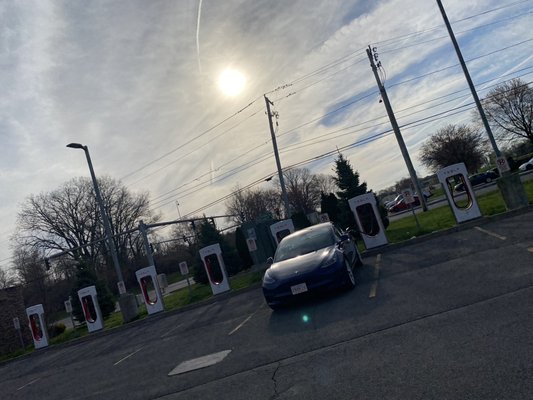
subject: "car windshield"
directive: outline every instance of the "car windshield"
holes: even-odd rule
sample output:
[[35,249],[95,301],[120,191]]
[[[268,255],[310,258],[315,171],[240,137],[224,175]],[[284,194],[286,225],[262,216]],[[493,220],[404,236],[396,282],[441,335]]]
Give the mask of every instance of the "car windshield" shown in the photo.
[[284,238],[277,248],[274,258],[274,262],[277,262],[296,257],[300,255],[307,254],[335,244],[335,238],[332,230],[328,227],[325,229],[316,229],[299,232],[298,234]]

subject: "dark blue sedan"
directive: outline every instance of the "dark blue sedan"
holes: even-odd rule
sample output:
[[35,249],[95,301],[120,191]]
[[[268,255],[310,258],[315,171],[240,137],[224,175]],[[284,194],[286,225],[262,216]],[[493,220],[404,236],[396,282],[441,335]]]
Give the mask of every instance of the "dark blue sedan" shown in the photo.
[[344,287],[350,289],[355,286],[354,265],[361,265],[361,257],[353,240],[346,234],[337,229],[333,224],[328,222],[303,229],[285,237],[280,243],[276,251],[271,265],[264,274],[262,286],[266,302],[274,310],[282,305],[307,293],[325,289]]

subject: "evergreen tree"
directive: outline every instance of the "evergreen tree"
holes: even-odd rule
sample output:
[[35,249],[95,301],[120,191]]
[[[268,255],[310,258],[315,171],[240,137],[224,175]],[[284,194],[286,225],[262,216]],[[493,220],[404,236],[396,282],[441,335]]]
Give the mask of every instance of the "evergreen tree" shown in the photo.
[[237,251],[241,259],[244,268],[246,269],[250,268],[253,264],[253,260],[248,249],[248,244],[247,246],[245,235],[240,227],[235,230],[235,240]]
[[293,222],[296,231],[297,230],[303,229],[310,226],[311,226],[311,224],[308,219],[306,215],[302,212],[297,212],[292,214],[291,218]]
[[321,213],[327,213],[330,220],[335,223],[340,223],[339,218],[339,212],[338,200],[335,194],[331,193],[327,194],[323,193],[321,195]]
[[337,193],[339,200],[347,202],[350,198],[367,193],[367,186],[366,181],[360,184],[359,173],[355,171],[348,160],[340,153],[339,156],[335,161],[335,171],[336,175],[333,178],[339,190]]
[[105,318],[111,314],[115,309],[115,301],[112,294],[106,284],[102,280],[98,279],[96,275],[86,263],[82,262],[77,264],[76,283],[71,292],[71,296],[72,312],[75,319],[79,321],[84,321],[85,317],[82,308],[78,295],[78,291],[84,288],[95,285],[99,306],[102,313],[102,317]]
[[[337,207],[338,212],[335,216],[335,201],[331,198],[332,194],[326,198],[323,195],[323,212],[324,210],[324,205],[328,207],[327,211],[331,220],[336,223],[342,228],[356,228],[356,222],[352,211],[349,206],[348,200],[354,197],[368,193],[366,182],[360,183],[359,173],[355,171],[348,160],[341,153],[339,156],[335,161],[335,170],[336,174],[333,178],[338,188],[337,195],[338,198]],[[364,208],[360,211],[359,215],[365,231],[374,232],[375,228],[369,229],[368,227],[376,225],[372,223],[375,219],[370,208]],[[385,229],[389,223],[386,211],[379,203],[376,196],[376,201]]]
[[335,170],[336,175],[333,178],[339,190],[337,192],[339,213],[336,221],[341,227],[341,228],[354,227],[356,223],[352,212],[349,207],[348,200],[356,196],[367,193],[367,186],[366,182],[360,183],[359,174],[358,172],[354,170],[349,161],[340,153],[339,156],[335,161]]
[[[220,245],[227,272],[230,276],[242,270],[242,263],[235,249],[230,246],[212,223],[205,219],[197,226],[198,238],[198,243],[199,249],[211,245],[218,243]],[[208,284],[208,278],[203,263],[198,254],[198,259],[199,261],[193,272],[195,281],[201,283]]]

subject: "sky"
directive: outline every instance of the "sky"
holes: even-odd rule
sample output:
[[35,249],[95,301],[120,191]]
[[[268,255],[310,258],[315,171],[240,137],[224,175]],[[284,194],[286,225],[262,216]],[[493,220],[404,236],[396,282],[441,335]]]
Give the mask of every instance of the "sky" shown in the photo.
[[[86,1],[2,0],[0,4],[0,267],[6,269],[12,264],[9,237],[15,232],[17,214],[28,195],[51,192],[75,177],[90,176],[83,151],[64,147],[74,141],[88,146],[97,177],[104,174],[120,181],[133,192],[149,192],[153,210],[161,214],[161,221],[175,220],[180,215],[224,215],[224,198],[238,187],[270,188],[264,179],[277,173],[263,95],[274,103],[277,139],[282,167],[300,166],[316,173],[332,174],[333,162],[339,148],[371,190],[378,191],[409,175],[392,130],[366,54],[367,47],[375,48],[382,66],[381,75],[412,160],[419,177],[431,173],[419,161],[420,147],[428,137],[447,124],[471,123],[474,103],[435,1],[421,0],[141,0]],[[500,82],[517,77],[531,83],[533,76],[533,0],[442,0],[480,97]],[[243,91],[231,97],[219,88],[219,76],[228,68],[239,71]]]

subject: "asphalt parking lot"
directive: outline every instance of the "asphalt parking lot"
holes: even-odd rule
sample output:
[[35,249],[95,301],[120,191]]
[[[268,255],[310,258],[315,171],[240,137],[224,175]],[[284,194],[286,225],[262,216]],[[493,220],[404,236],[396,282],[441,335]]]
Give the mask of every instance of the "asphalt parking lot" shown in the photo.
[[[364,267],[358,270],[358,285],[354,290],[309,301],[279,312],[272,312],[264,303],[260,288],[186,311],[165,313],[75,342],[38,351],[30,356],[0,364],[1,399],[325,399],[533,399],[533,247],[532,210],[523,213],[471,223],[462,229],[401,245],[374,250],[366,254]],[[216,364],[184,373],[179,372],[197,358],[210,355]]]

